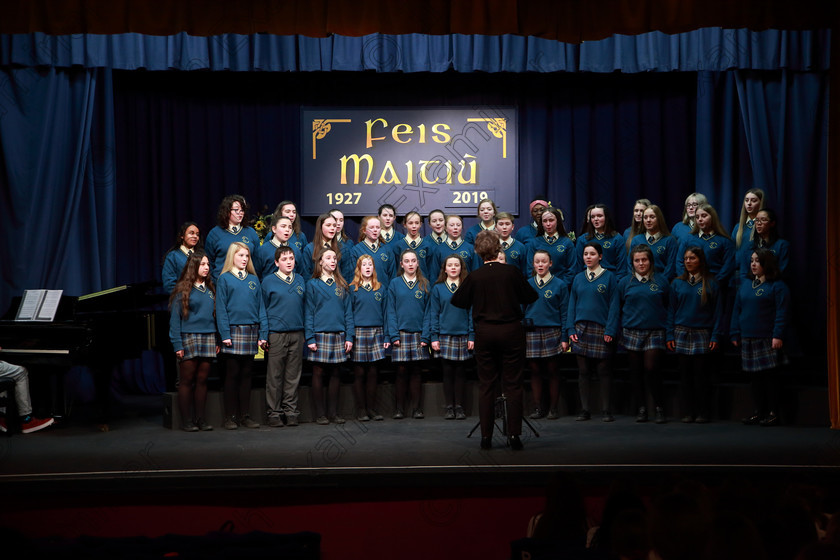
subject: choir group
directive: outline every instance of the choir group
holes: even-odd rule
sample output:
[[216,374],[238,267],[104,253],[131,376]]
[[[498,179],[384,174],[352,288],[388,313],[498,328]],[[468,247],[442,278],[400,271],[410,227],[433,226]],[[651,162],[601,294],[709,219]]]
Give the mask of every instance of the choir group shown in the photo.
[[[477,233],[494,229],[501,242],[499,260],[520,270],[539,297],[523,310],[533,403],[531,418],[557,418],[560,387],[557,356],[569,350],[575,354],[579,371],[580,421],[590,420],[590,382],[597,375],[601,421],[613,422],[611,403],[612,359],[618,347],[626,351],[639,423],[649,421],[649,401],[654,422],[666,422],[660,364],[666,349],[678,357],[682,422],[710,421],[710,358],[727,340],[740,349],[743,370],[749,373],[755,411],[743,423],[777,426],[783,341],[788,323],[790,295],[782,277],[789,261],[788,243],[778,236],[776,214],[764,205],[764,192],[751,188],[744,197],[739,221],[728,234],[714,209],[700,192],[686,197],[682,218],[669,230],[661,209],[644,198],[635,202],[631,226],[619,233],[609,208],[602,204],[590,205],[577,238],[565,231],[563,213],[541,198],[530,202],[531,221],[514,232],[514,217],[486,198],[477,207],[478,224],[464,231],[461,217],[434,210],[427,217],[431,233],[423,238],[424,217],[413,211],[403,217],[404,234],[397,231],[395,208],[386,204],[362,220],[356,243],[345,235],[343,213],[336,208],[318,217],[312,242],[302,233],[295,203],[283,200],[272,215],[271,232],[261,244],[257,232],[247,225],[247,202],[239,195],[225,197],[201,250],[199,226],[185,222],[163,264],[162,283],[171,296],[170,337],[179,361],[178,400],[184,431],[213,430],[206,421],[205,406],[210,362],[219,355],[224,366],[224,428],[257,427],[261,424],[249,412],[253,359],[261,347],[267,359],[266,396],[269,427],[298,425],[298,387],[304,358],[312,363],[312,396],[317,424],[345,423],[337,412],[340,364],[350,360],[354,371],[353,390],[358,421],[384,420],[376,405],[378,364],[389,355],[396,369],[394,419],[423,417],[421,363],[439,357],[448,419],[465,419],[465,363],[473,356],[474,332],[471,313],[449,302],[469,273],[483,264],[472,246]],[[544,379],[548,381],[548,398],[543,397]]]

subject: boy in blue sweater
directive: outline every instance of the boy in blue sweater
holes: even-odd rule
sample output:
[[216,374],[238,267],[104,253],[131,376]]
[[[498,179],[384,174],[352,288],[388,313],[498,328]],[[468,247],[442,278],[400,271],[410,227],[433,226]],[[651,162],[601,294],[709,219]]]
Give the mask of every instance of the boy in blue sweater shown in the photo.
[[[265,303],[269,332],[267,357],[266,395],[268,426],[283,427],[283,415],[288,426],[297,426],[300,412],[298,408],[298,390],[302,367],[304,345],[304,307],[306,287],[304,279],[295,273],[296,262],[295,247],[287,245],[275,249],[275,272],[266,276],[261,284],[262,296]],[[288,224],[291,233],[291,222],[286,218],[280,218]]]

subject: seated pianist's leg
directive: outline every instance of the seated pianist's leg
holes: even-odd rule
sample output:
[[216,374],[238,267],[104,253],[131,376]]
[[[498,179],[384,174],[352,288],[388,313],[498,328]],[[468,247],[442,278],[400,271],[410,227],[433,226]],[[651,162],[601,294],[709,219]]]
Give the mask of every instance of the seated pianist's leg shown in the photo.
[[[14,380],[14,396],[20,416],[21,429],[24,434],[35,432],[54,424],[54,418],[37,418],[33,416],[29,391],[28,373],[26,368],[0,360],[0,381]],[[7,432],[7,425],[4,410],[0,416],[0,432]]]

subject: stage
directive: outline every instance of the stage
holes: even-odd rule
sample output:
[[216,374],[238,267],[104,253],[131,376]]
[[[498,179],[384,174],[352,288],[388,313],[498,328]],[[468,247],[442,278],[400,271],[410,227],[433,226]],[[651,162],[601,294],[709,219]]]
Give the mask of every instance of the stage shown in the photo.
[[[526,426],[523,431],[524,451],[512,452],[497,435],[492,451],[480,451],[478,432],[467,438],[478,417],[456,422],[432,415],[422,420],[407,419],[323,426],[308,422],[295,427],[226,430],[192,433],[166,429],[159,397],[130,397],[105,433],[80,410],[70,419],[36,434],[0,437],[0,487],[8,502],[21,507],[0,513],[0,524],[34,539],[54,538],[159,536],[170,533],[202,535],[226,525],[236,532],[263,531],[279,533],[314,531],[322,535],[322,558],[367,558],[374,539],[383,552],[407,558],[462,557],[508,558],[510,541],[523,536],[528,519],[542,507],[545,483],[560,469],[577,477],[595,518],[613,481],[629,479],[643,488],[654,489],[684,477],[715,487],[733,479],[771,485],[800,484],[817,485],[835,494],[840,454],[840,433],[821,426],[795,424],[766,429],[729,420],[700,425],[671,420],[665,425],[637,424],[632,416],[618,415],[613,423],[575,421],[574,416],[531,421],[539,436]],[[406,539],[425,534],[406,549]],[[488,515],[488,526],[474,521]]]

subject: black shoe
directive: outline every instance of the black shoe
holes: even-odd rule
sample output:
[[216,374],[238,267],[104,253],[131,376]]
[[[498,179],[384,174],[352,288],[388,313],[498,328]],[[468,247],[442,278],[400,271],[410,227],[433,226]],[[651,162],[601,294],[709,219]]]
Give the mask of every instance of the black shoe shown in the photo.
[[455,411],[455,419],[458,420],[465,420],[467,417],[464,410],[462,406],[456,406]]
[[690,415],[685,415],[687,416],[682,417],[681,422],[684,423],[692,423],[695,421],[694,417]]
[[603,411],[602,414],[602,422],[614,422],[615,420],[614,416],[612,415],[610,411]]
[[760,421],[759,425],[763,427],[769,427],[778,426],[780,421],[778,417],[775,413],[771,411],[768,416]]
[[404,418],[404,414],[402,410],[397,408],[392,418],[396,420],[402,419]]
[[700,424],[704,424],[709,423],[709,418],[706,416],[702,415],[698,415],[695,419],[695,423]]
[[452,420],[456,418],[455,413],[453,406],[447,406],[445,410],[445,413],[444,418],[448,420]]
[[646,407],[643,406],[638,409],[638,413],[636,418],[636,422],[640,423],[647,422],[648,420],[648,416]]
[[663,407],[656,407],[655,410],[655,423],[658,424],[662,424],[666,423],[666,418]]
[[529,418],[532,419],[540,419],[544,417],[545,415],[541,410],[540,408],[535,408],[533,412],[530,414]]
[[758,425],[761,419],[758,412],[756,410],[750,417],[746,417],[741,420],[744,425]]
[[492,445],[492,437],[481,437],[480,446],[481,450],[487,450],[491,449]]
[[576,418],[576,421],[586,421],[590,420],[591,416],[589,411],[585,409],[583,409]]
[[511,450],[515,451],[519,451],[523,449],[523,445],[518,435],[511,435],[508,439],[509,447],[510,445]]

